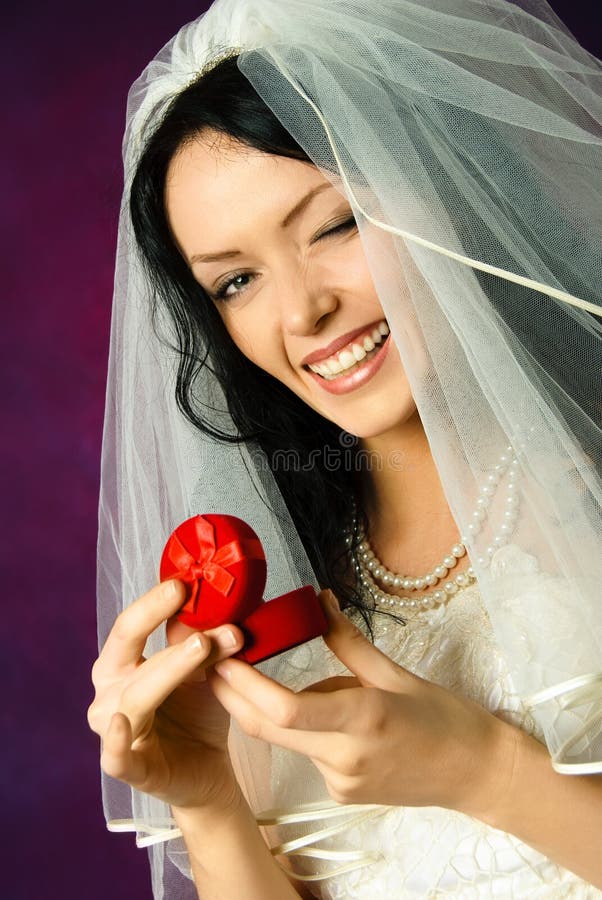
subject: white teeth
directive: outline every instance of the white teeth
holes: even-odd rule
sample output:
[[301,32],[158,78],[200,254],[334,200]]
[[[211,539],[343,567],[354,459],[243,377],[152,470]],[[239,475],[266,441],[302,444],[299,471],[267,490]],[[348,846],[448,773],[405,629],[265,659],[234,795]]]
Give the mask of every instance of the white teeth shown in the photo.
[[348,368],[353,365],[357,362],[354,355],[350,350],[344,350],[340,352],[338,358],[339,362],[343,369]]
[[329,359],[315,364],[310,364],[309,368],[316,373],[328,379],[338,375],[348,369],[352,368],[377,346],[389,332],[386,322],[382,322],[364,337],[361,344],[354,343]]
[[343,371],[343,367],[344,368],[338,360],[339,359],[331,359],[326,363],[322,363],[318,365],[326,370],[328,374],[337,374]]

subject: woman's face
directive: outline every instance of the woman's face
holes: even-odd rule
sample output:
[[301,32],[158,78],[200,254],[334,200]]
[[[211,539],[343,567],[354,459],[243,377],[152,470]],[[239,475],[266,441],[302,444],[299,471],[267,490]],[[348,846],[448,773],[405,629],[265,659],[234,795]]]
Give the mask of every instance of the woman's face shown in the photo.
[[233,341],[249,359],[283,383],[313,409],[351,434],[367,438],[382,434],[409,418],[416,409],[395,344],[392,340],[371,277],[349,202],[311,163],[262,153],[216,133],[206,133],[180,150],[169,166],[165,195],[167,215],[175,239],[195,278],[211,297]]

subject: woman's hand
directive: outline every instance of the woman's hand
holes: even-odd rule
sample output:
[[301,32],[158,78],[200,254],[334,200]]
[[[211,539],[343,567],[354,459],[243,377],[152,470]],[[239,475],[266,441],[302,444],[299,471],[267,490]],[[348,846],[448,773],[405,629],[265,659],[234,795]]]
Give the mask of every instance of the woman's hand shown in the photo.
[[224,809],[238,801],[238,791],[226,748],[229,717],[208,687],[205,674],[208,666],[240,650],[244,637],[237,627],[228,625],[204,633],[196,632],[175,620],[168,622],[168,639],[171,645],[146,660],[142,655],[147,638],[155,628],[175,614],[185,600],[185,587],[182,582],[170,580],[156,586],[120,614],[92,671],[92,680],[96,690],[95,698],[88,711],[89,725],[102,738],[101,766],[106,773],[179,808],[212,805]]
[[238,659],[220,663],[208,678],[215,695],[248,734],[310,756],[324,776],[329,793],[337,802],[421,806],[434,805],[457,809],[479,817],[501,798],[511,779],[519,731],[471,701],[407,672],[374,647],[340,611],[332,593],[324,590],[321,596],[330,627],[325,639],[329,647],[356,677],[334,677],[297,693],[275,683]]

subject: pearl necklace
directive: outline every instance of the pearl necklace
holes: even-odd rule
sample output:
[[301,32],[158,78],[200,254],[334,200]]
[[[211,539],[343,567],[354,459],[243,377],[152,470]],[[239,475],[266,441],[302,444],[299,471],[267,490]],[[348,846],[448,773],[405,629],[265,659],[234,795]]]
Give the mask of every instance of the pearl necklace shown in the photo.
[[[415,577],[393,573],[379,560],[364,533],[359,534],[362,539],[358,546],[358,555],[352,552],[352,563],[363,594],[378,606],[398,607],[412,610],[429,609],[446,601],[460,589],[476,581],[476,575],[472,566],[444,583],[443,587],[415,599],[409,596],[400,597],[381,588],[375,581],[380,580],[383,585],[415,591],[434,585],[447,576],[449,572],[466,553],[467,534],[474,538],[481,531],[489,507],[504,474],[509,470],[509,480],[506,485],[506,497],[502,523],[490,546],[486,548],[484,557],[479,557],[477,561],[480,566],[488,566],[495,551],[508,543],[515,529],[519,511],[518,478],[520,474],[520,465],[514,454],[512,446],[507,446],[480,490],[480,494],[466,532],[437,566],[423,576]],[[354,508],[352,532],[347,534],[345,539],[348,546],[352,545],[352,534],[359,530],[356,513]]]

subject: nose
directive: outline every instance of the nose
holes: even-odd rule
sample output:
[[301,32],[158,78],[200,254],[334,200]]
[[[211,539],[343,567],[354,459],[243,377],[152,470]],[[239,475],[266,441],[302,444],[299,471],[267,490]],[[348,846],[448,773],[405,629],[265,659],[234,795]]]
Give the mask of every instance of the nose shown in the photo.
[[295,336],[311,335],[319,331],[326,318],[337,309],[340,301],[339,293],[327,278],[314,276],[310,278],[307,272],[295,279],[291,279],[284,290],[280,291],[281,315],[281,320],[283,331],[288,334]]

